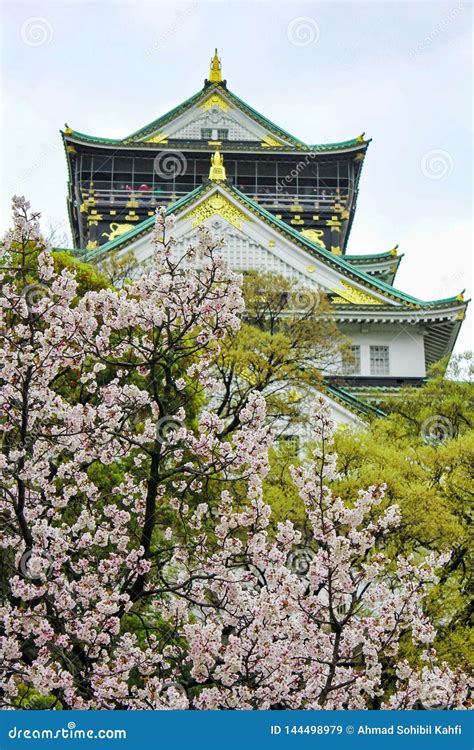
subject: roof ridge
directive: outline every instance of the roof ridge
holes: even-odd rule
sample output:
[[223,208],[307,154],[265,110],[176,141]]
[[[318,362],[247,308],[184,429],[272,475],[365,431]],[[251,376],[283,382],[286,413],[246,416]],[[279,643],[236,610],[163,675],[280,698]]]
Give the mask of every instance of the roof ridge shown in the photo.
[[404,253],[393,255],[391,250],[387,251],[378,253],[356,254],[345,254],[345,259],[349,261],[356,260],[368,260],[391,259],[393,263],[404,257]]
[[381,417],[385,417],[386,413],[382,410],[364,401],[359,397],[352,394],[339,387],[325,383],[325,387],[328,392],[334,396],[350,404],[364,413],[372,413],[376,416]]
[[424,301],[407,294],[364,272],[351,266],[343,256],[337,256],[333,254],[325,248],[306,237],[292,227],[276,217],[243,193],[234,186],[230,188],[236,192],[256,209],[276,224],[309,247],[318,251],[324,255],[327,259],[346,270],[357,275],[370,286],[375,287],[380,292],[391,295],[398,296],[412,304],[421,305],[427,304]]
[[219,90],[221,94],[225,95],[240,108],[247,112],[250,117],[258,122],[267,126],[281,137],[290,139],[296,147],[300,146],[304,149],[325,151],[358,144],[362,147],[367,147],[371,139],[363,140],[361,136],[346,141],[323,144],[308,144],[287,131],[256,110],[221,83],[213,83],[204,87],[162,115],[121,139],[115,139],[87,134],[69,128],[65,131],[61,131],[64,136],[70,135],[90,141],[95,141],[99,143],[104,143],[128,145],[139,137],[155,130],[170,119],[177,113],[191,106],[201,98],[205,98],[209,93]]
[[[411,296],[353,266],[342,256],[336,256],[321,245],[310,240],[292,227],[255,202],[248,196],[233,185],[221,183],[204,183],[198,186],[192,191],[173,203],[167,206],[166,213],[169,214],[180,208],[202,192],[208,192],[213,188],[221,188],[226,192],[247,204],[253,211],[261,215],[288,234],[310,249],[317,252],[332,264],[338,266],[344,271],[357,277],[369,287],[382,294],[394,297],[422,308],[450,303],[464,301],[459,299],[459,295],[441,300],[425,301]],[[128,231],[113,240],[107,242],[84,256],[87,261],[92,260],[107,251],[113,249],[132,237],[148,229],[154,222],[154,216],[146,219]]]

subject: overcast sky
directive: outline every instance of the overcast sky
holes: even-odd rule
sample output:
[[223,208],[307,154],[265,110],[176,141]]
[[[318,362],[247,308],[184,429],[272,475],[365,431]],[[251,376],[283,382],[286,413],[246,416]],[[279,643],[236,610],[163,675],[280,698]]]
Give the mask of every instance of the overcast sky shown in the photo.
[[[66,163],[59,133],[65,122],[78,131],[101,136],[122,137],[145,125],[200,89],[208,72],[210,56],[217,45],[228,87],[253,107],[302,140],[312,144],[345,140],[364,132],[372,139],[362,173],[356,217],[349,242],[349,253],[382,252],[398,243],[405,256],[395,283],[400,289],[425,299],[445,298],[466,288],[468,297],[472,296],[472,5],[467,2],[325,2],[124,2],[24,2],[2,3],[2,185],[0,231],[9,225],[9,196],[23,193],[42,214],[45,227],[61,224],[67,229],[66,198]],[[472,348],[471,309],[455,351]]]

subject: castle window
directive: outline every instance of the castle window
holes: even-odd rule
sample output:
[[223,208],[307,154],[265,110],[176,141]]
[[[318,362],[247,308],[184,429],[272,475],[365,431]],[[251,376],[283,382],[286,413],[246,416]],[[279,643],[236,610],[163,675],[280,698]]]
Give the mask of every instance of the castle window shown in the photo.
[[201,129],[201,139],[206,140],[212,139],[212,129],[208,128],[203,128],[205,129]]
[[389,375],[389,346],[376,346],[370,346],[370,367],[371,375]]
[[345,362],[343,365],[343,373],[347,375],[354,375],[360,373],[361,360],[360,353],[360,345],[352,345],[351,348],[352,357],[350,361]]
[[217,139],[220,140],[226,140],[228,139],[229,131],[228,129],[218,129],[217,132]]

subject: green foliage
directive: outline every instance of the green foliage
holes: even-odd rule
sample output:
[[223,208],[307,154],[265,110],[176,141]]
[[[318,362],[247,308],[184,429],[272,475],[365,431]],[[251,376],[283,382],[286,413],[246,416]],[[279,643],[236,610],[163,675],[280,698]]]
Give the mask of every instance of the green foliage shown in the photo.
[[81,261],[67,251],[55,251],[53,255],[55,271],[60,273],[64,269],[75,272],[77,283],[78,281],[78,296],[82,296],[85,292],[90,290],[95,291],[108,287],[110,284],[106,276],[99,271],[96,266]]
[[474,459],[474,387],[469,381],[446,380],[439,371],[420,389],[402,389],[400,395],[383,405],[391,412],[387,418],[374,421],[367,430],[340,430],[336,437],[340,476],[335,489],[345,499],[353,498],[360,486],[387,482],[386,504],[398,503],[402,511],[402,524],[390,541],[390,553],[424,555],[428,551],[452,549],[452,556],[438,584],[432,591],[426,602],[427,610],[438,628],[439,633],[436,645],[441,655],[453,664],[472,664],[474,651],[473,647],[470,566],[473,551],[470,524],[472,520]]
[[100,260],[99,267],[101,274],[105,276],[110,284],[115,287],[119,287],[131,280],[139,271],[140,265],[132,251],[128,251],[122,254],[117,250],[112,250],[106,253],[105,257]]
[[297,527],[301,527],[306,517],[303,504],[290,475],[289,467],[300,463],[295,447],[290,441],[280,440],[277,445],[270,450],[270,470],[264,482],[264,494],[265,500],[272,508],[272,514],[271,521],[274,528],[279,521],[291,520]]
[[17,710],[62,710],[62,704],[53,694],[41,695],[38,691],[24,685],[20,685],[18,689],[18,694],[15,701],[15,706]]
[[224,386],[223,393],[217,406],[217,413],[229,421],[229,431],[238,427],[240,410],[244,407],[252,390],[257,390],[265,394],[268,415],[278,433],[292,434],[294,426],[306,421],[308,411],[304,405],[320,387],[325,371],[336,362],[349,356],[349,343],[338,330],[328,301],[318,289],[303,289],[293,280],[271,274],[245,273],[243,286],[246,308],[241,329],[224,341],[218,363],[218,374]]

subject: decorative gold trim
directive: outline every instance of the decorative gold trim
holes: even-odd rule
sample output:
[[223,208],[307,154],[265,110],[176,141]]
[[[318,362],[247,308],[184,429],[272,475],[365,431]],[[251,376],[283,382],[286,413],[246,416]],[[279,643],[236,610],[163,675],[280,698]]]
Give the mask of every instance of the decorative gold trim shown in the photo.
[[332,291],[341,297],[337,297],[332,300],[338,304],[343,304],[340,298],[346,303],[351,303],[359,305],[384,305],[383,301],[355,287],[343,280],[340,281],[342,288],[332,288]]
[[227,178],[226,174],[226,170],[224,164],[223,156],[221,155],[218,147],[216,147],[215,153],[211,157],[211,165],[209,173],[209,180],[214,181],[225,181]]
[[341,222],[335,214],[331,218],[326,221],[326,226],[330,227],[333,231],[340,232]]
[[114,222],[109,225],[110,233],[103,232],[102,235],[106,237],[110,241],[120,236],[125,233],[134,228],[134,226],[130,224],[122,224]]
[[88,250],[92,250],[97,248],[98,244],[98,242],[96,241],[89,240],[86,246],[87,251]]
[[267,134],[262,138],[261,142],[261,146],[265,148],[280,147],[284,146],[285,144],[274,137],[268,134]]
[[[266,217],[261,215],[254,210],[243,201],[243,199],[238,196],[235,196],[235,200],[239,202],[242,205],[249,209],[252,214],[256,216],[261,221],[274,229],[274,224]],[[396,302],[400,303],[400,296],[395,295],[388,292],[383,292],[385,298],[392,300]],[[404,306],[416,309],[419,307],[418,305],[404,300]],[[303,241],[301,241],[297,244],[304,249],[307,249]],[[247,221],[251,221],[253,220],[249,217],[244,215],[241,217]],[[213,187],[211,183],[209,185],[206,189],[206,191],[210,191]],[[383,305],[387,303],[377,300],[377,304]],[[342,291],[338,289],[336,290],[332,290],[339,294]],[[213,213],[219,213],[216,211],[214,212],[210,212],[209,216],[213,215]],[[320,241],[320,243],[325,249],[325,245]],[[376,288],[374,291],[378,293],[379,289]],[[276,217],[282,219],[281,214]],[[190,215],[190,211],[186,216]],[[336,258],[334,258],[334,262],[336,262]],[[233,205],[232,207],[234,210],[235,208]],[[208,217],[206,216],[202,220]],[[348,272],[348,276],[351,274]],[[349,300],[345,300],[346,302]]]
[[211,61],[210,71],[209,76],[209,81],[213,83],[217,83],[222,82],[222,73],[221,62],[218,56],[216,47],[215,53]]
[[146,138],[144,142],[149,143],[154,143],[167,144],[168,142],[168,138],[169,138],[168,134],[161,132],[160,132],[147,139]]
[[198,106],[205,112],[212,108],[216,107],[220,108],[223,112],[227,112],[231,107],[218,93],[214,93],[207,99]]
[[225,197],[218,193],[212,195],[191,211],[184,215],[184,219],[190,218],[193,219],[192,226],[197,227],[206,220],[217,214],[219,215],[238,229],[241,229],[241,222],[245,221],[249,221],[249,217],[241,211]]
[[324,236],[324,230],[318,229],[314,229],[311,228],[307,229],[301,230],[301,235],[307,238],[311,241],[325,248],[325,244],[321,238]]

